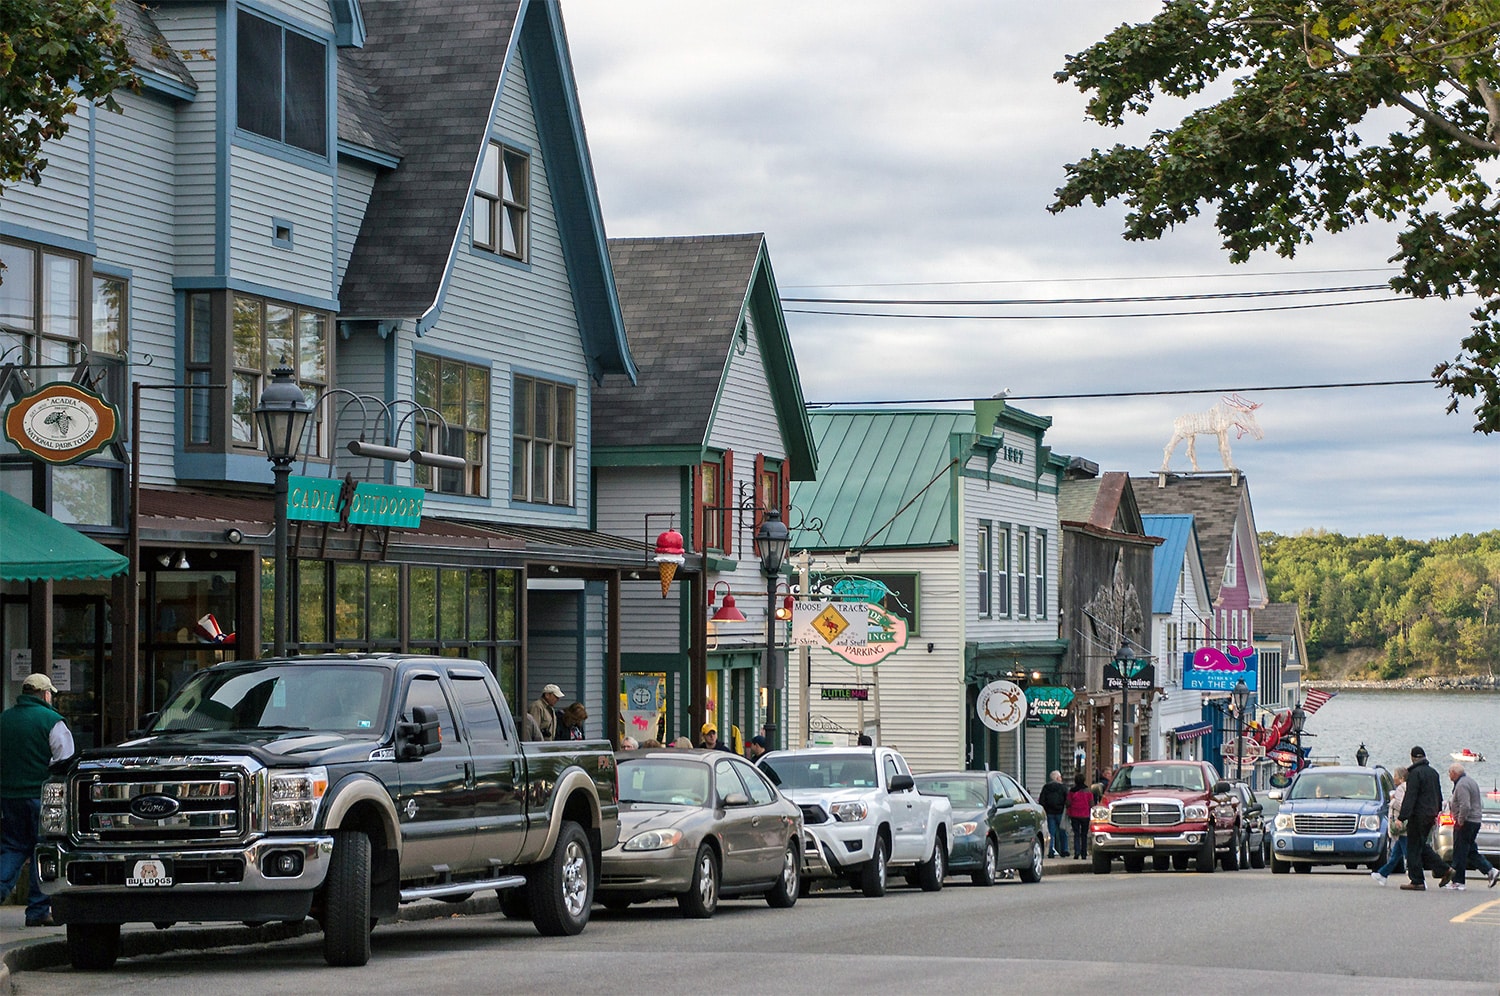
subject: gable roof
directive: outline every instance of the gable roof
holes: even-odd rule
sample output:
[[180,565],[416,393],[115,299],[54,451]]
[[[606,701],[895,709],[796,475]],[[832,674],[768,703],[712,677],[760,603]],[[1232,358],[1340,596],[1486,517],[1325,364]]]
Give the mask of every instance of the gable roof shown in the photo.
[[593,428],[593,447],[700,447],[706,443],[742,316],[750,310],[777,417],[796,480],[811,479],[817,462],[795,362],[776,293],[763,233],[702,236],[612,239],[607,244],[632,356],[639,372],[635,387],[609,380],[594,391],[594,410],[602,415]]
[[1286,638],[1294,636],[1297,632],[1299,619],[1299,605],[1294,602],[1269,603],[1255,612],[1254,619],[1254,629],[1256,637],[1263,635]]
[[337,69],[338,99],[338,141],[387,154],[397,158],[402,155],[403,149],[363,68],[351,55],[352,49],[338,49]]
[[1128,475],[1122,472],[1108,472],[1099,477],[1082,479],[1065,479],[1059,483],[1058,513],[1060,523],[1079,523],[1099,530],[1140,536],[1143,532],[1141,517],[1136,504]]
[[153,76],[168,81],[174,89],[181,88],[184,94],[196,94],[197,86],[195,79],[178,53],[166,40],[148,9],[137,1],[114,4],[113,10],[121,28],[128,52],[137,70],[149,84]]
[[836,551],[950,546],[957,542],[954,532],[954,479],[950,438],[954,433],[973,433],[973,412],[851,410],[813,413],[808,417],[823,466],[817,481],[794,484],[791,499],[808,521],[821,520],[821,531],[793,533],[795,547]]
[[[354,67],[349,81],[362,73],[402,152],[400,166],[379,173],[340,287],[341,318],[359,320],[415,319],[420,334],[437,320],[458,251],[471,193],[508,70],[519,51],[525,63],[565,259],[590,372],[596,379],[608,371],[634,376],[604,242],[604,231],[560,14],[556,3],[507,0],[475,3],[470,0],[363,0],[360,7],[366,31],[363,47],[339,50]],[[376,131],[355,106],[366,131]]]
[[1150,535],[1161,537],[1163,541],[1156,549],[1153,556],[1153,577],[1152,614],[1173,614],[1182,568],[1190,550],[1197,550],[1193,542],[1195,531],[1194,515],[1188,514],[1177,515],[1146,515],[1142,517],[1145,530]]
[[[1228,475],[1187,477],[1167,475],[1165,487],[1160,487],[1156,476],[1132,478],[1138,505],[1143,513],[1148,515],[1189,514],[1193,516],[1203,561],[1208,568],[1206,575],[1211,602],[1216,602],[1222,585],[1223,573],[1236,523],[1243,508],[1247,521],[1248,539],[1254,545],[1253,522],[1249,518],[1248,480],[1241,474],[1236,480]],[[1254,581],[1253,572],[1247,564],[1247,574]]]

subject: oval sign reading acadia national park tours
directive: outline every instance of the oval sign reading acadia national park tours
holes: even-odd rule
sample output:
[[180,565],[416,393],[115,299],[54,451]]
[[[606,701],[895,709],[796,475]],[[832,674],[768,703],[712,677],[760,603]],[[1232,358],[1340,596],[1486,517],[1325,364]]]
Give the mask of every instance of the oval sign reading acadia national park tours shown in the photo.
[[118,410],[98,394],[78,384],[63,382],[48,384],[19,399],[6,411],[3,428],[8,439],[22,450],[48,463],[65,464],[81,460],[99,451],[115,440],[119,429]]

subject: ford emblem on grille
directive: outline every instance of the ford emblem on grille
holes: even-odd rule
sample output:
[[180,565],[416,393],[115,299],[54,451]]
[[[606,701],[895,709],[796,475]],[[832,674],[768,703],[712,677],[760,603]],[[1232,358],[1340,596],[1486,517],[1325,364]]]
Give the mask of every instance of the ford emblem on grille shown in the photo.
[[130,810],[133,815],[146,819],[161,819],[175,814],[181,808],[178,800],[169,796],[156,794],[138,796],[130,802]]

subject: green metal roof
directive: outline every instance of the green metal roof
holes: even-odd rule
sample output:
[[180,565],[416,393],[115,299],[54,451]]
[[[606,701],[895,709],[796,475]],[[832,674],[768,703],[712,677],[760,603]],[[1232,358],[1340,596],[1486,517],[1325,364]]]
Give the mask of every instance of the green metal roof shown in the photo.
[[128,558],[112,551],[83,534],[8,494],[0,491],[0,580],[17,581],[80,579],[107,577],[124,572],[128,566]]
[[973,434],[975,419],[973,411],[868,411],[813,412],[810,417],[819,465],[817,481],[792,483],[791,501],[807,521],[822,520],[821,532],[793,532],[794,546],[836,551],[945,546],[955,544],[951,436],[956,433]]

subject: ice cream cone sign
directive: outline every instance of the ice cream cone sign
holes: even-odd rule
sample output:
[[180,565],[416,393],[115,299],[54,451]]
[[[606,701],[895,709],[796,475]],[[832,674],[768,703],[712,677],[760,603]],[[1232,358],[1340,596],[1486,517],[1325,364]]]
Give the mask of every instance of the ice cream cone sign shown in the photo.
[[683,535],[673,528],[659,534],[655,546],[654,559],[658,567],[662,597],[666,597],[678,567],[685,562]]

